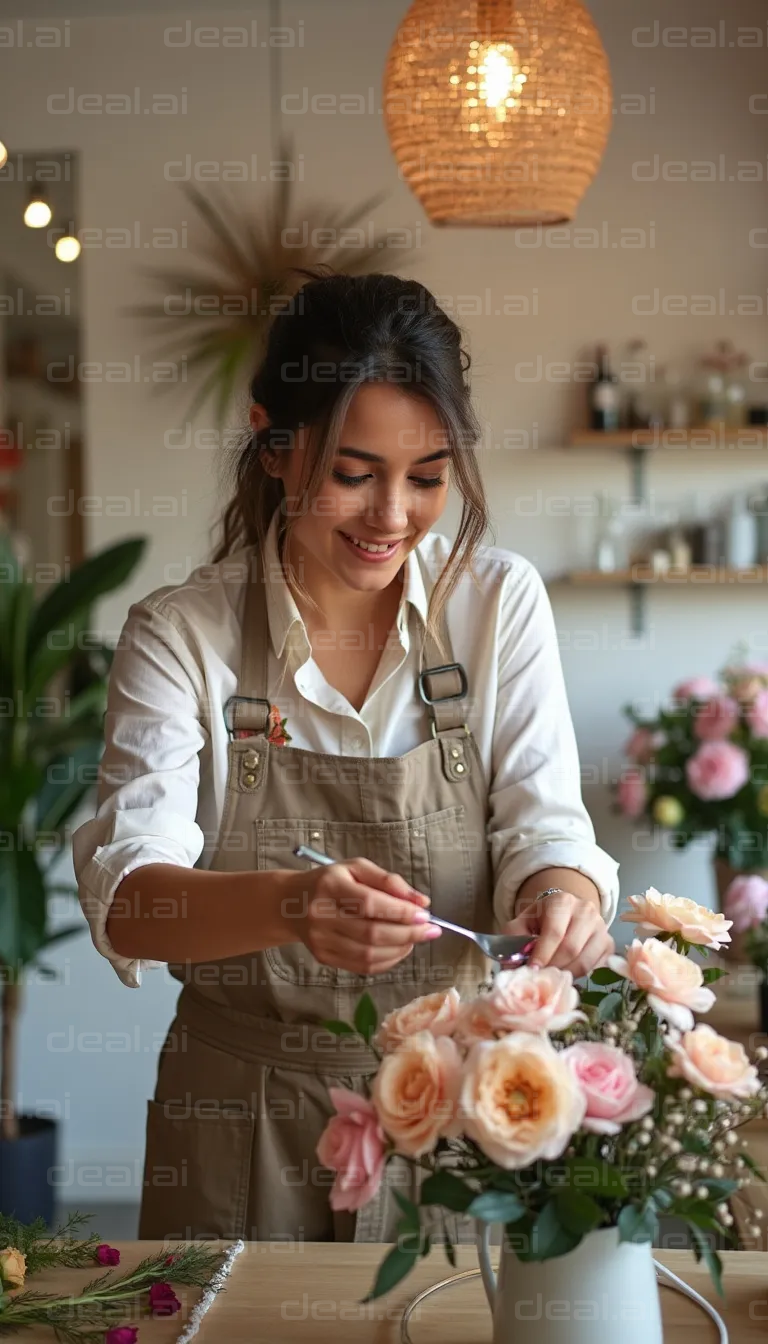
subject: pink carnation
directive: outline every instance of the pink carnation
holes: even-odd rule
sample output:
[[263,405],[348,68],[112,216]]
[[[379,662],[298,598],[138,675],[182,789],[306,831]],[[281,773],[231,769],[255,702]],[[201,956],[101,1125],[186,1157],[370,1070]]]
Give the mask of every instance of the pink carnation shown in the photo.
[[747,721],[754,735],[761,738],[768,738],[768,689],[762,689],[757,694],[748,707],[746,714]]
[[687,762],[685,767],[687,782],[692,792],[699,798],[706,801],[732,798],[742,788],[749,778],[749,758],[745,751],[734,744],[723,741],[711,741],[703,744]]
[[693,730],[696,737],[702,740],[716,740],[726,738],[733,732],[739,722],[739,709],[736,701],[727,696],[717,695],[708,700],[698,711],[694,719]]
[[627,818],[636,819],[643,813],[647,796],[647,786],[644,778],[639,771],[635,771],[625,775],[619,780],[617,788],[617,800],[622,812]]
[[716,682],[706,676],[695,676],[677,684],[672,693],[675,700],[680,702],[692,699],[707,700],[719,693],[719,688]]
[[733,879],[725,893],[724,902],[726,913],[732,921],[734,932],[743,932],[762,923],[768,914],[768,881],[757,874],[743,874]]

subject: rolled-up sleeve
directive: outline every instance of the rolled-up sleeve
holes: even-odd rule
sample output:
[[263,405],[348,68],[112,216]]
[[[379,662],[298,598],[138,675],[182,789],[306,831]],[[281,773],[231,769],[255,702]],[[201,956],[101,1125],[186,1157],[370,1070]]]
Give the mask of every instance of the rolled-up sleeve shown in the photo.
[[494,912],[500,925],[511,918],[515,895],[524,879],[547,867],[565,867],[583,871],[600,891],[602,913],[607,923],[613,921],[619,901],[618,863],[597,844],[593,824],[583,802],[577,744],[566,692],[551,604],[541,577],[531,563],[523,562],[508,571],[503,582],[499,623],[497,703],[493,738],[489,836],[494,873]]
[[129,871],[145,864],[163,862],[192,868],[203,850],[204,835],[196,820],[200,766],[199,755],[208,738],[200,713],[204,680],[193,653],[175,623],[148,599],[130,608],[110,670],[107,710],[104,723],[105,749],[100,765],[96,816],[73,832],[73,858],[80,902],[96,949],[112,963],[120,979],[131,988],[140,986],[142,969],[160,968],[165,962],[124,958],[115,951],[105,927],[116,888]]

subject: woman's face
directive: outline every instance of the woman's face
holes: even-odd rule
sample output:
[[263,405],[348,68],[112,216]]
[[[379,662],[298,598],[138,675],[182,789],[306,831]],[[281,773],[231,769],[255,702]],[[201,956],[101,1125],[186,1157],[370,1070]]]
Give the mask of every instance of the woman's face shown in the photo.
[[[307,565],[317,563],[342,584],[360,593],[383,591],[392,581],[409,553],[442,515],[447,499],[450,443],[431,403],[387,385],[366,384],[356,393],[345,419],[331,471],[306,515],[297,520],[293,533],[292,562],[303,567],[305,578],[312,577]],[[277,473],[283,478],[288,508],[298,507],[305,441],[302,429],[291,452],[278,453]]]

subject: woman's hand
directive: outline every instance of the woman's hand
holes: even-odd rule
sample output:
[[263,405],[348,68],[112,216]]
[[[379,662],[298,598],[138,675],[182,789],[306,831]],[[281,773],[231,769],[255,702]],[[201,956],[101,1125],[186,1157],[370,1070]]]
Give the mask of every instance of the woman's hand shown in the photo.
[[410,954],[415,944],[428,941],[440,935],[440,927],[429,923],[424,907],[430,905],[427,897],[414,891],[402,877],[388,872],[365,858],[355,859],[294,874],[293,894],[283,902],[282,917],[292,941],[302,941],[316,959],[323,964],[362,975],[374,975],[386,972]]
[[571,971],[576,980],[604,963],[615,950],[615,945],[596,903],[589,899],[564,891],[542,897],[502,928],[504,933],[514,934],[533,933],[538,937],[529,962],[531,966],[550,966]]

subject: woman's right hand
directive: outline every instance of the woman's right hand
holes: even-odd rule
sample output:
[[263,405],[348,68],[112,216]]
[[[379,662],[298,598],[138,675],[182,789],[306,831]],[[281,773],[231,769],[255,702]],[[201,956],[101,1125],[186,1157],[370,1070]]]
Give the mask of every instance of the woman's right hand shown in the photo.
[[282,917],[292,940],[301,940],[319,963],[361,975],[374,975],[386,972],[410,954],[415,944],[431,940],[441,934],[439,926],[429,923],[425,907],[429,905],[429,898],[415,891],[400,875],[393,874],[364,858],[356,858],[348,861],[325,865],[292,875],[296,898],[283,901]]

